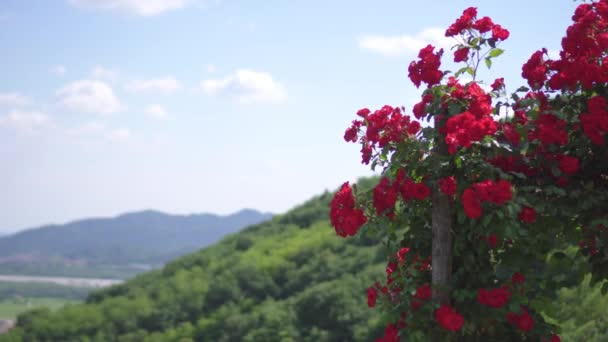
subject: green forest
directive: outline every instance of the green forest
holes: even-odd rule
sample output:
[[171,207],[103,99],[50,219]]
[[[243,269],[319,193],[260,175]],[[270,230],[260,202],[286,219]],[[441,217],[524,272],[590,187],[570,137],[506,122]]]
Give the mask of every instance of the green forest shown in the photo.
[[[71,304],[53,312],[47,309],[37,309],[20,315],[17,320],[17,327],[5,335],[0,335],[0,341],[156,341],[160,342],[213,341],[371,341],[382,334],[385,324],[379,313],[367,307],[366,290],[377,280],[383,280],[386,254],[380,241],[365,236],[346,239],[338,238],[328,220],[329,204],[333,193],[326,192],[287,212],[263,223],[250,226],[239,233],[231,235],[214,245],[168,263],[163,269],[142,274],[123,284],[89,294],[85,304]],[[564,329],[560,332],[563,341],[608,341],[608,296],[601,296],[599,287],[590,288],[585,284],[576,288],[560,290],[558,300],[547,308],[546,317],[558,322]],[[360,188],[370,188],[375,180],[366,179],[359,182]]]

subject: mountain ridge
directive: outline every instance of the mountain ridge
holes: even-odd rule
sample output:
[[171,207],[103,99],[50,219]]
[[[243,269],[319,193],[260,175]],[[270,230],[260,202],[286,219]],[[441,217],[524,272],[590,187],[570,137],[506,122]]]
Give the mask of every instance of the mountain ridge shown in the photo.
[[0,236],[0,274],[14,274],[45,275],[84,276],[84,274],[71,274],[71,270],[90,268],[86,273],[95,273],[90,270],[101,266],[107,270],[98,274],[88,274],[99,277],[126,276],[125,272],[132,275],[138,271],[130,267],[116,275],[110,270],[122,268],[131,264],[148,264],[158,266],[180,255],[186,254],[211,244],[228,234],[236,232],[246,226],[270,219],[274,215],[247,208],[225,215],[208,213],[178,214],[169,214],[155,210],[145,210],[120,214],[112,217],[85,218],[62,224],[51,224],[28,229],[6,236]]

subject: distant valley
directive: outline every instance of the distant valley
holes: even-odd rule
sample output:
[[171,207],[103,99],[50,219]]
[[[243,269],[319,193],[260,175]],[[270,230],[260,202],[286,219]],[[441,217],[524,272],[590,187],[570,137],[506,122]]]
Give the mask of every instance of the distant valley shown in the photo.
[[0,236],[0,274],[11,275],[56,276],[125,279],[147,270],[158,267],[179,256],[190,253],[219,241],[225,235],[237,232],[244,227],[271,219],[272,214],[249,209],[245,209],[235,213],[223,216],[210,214],[173,215],[151,210],[124,214],[113,218],[97,218],[80,220],[61,225],[48,225],[23,231],[10,235]]

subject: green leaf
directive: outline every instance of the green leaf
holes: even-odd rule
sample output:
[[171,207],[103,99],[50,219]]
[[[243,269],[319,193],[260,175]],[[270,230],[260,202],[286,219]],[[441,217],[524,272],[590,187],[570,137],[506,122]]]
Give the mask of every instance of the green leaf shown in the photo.
[[493,58],[497,57],[504,53],[504,50],[498,48],[494,48],[489,52],[489,56]]
[[490,58],[486,58],[484,61],[488,69],[490,69],[492,65],[492,62]]
[[491,215],[485,215],[482,220],[481,223],[481,224],[483,227],[487,227],[490,222],[492,218]]

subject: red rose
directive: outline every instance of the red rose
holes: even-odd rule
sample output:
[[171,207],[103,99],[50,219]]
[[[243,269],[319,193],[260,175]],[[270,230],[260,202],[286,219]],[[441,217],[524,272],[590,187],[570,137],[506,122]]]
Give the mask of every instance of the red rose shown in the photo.
[[335,229],[337,235],[343,237],[355,235],[360,227],[367,221],[361,209],[355,209],[355,200],[348,182],[346,182],[335,195],[330,204],[330,220],[332,225]]
[[368,307],[372,308],[373,307],[375,306],[377,298],[377,292],[376,288],[372,287],[370,287],[367,292],[367,299]]
[[481,203],[475,191],[469,188],[464,190],[462,197],[462,201],[465,213],[465,215],[471,218],[476,219],[482,216],[482,210]]
[[559,163],[559,167],[562,172],[566,174],[571,175],[575,174],[579,169],[580,168],[580,164],[579,160],[575,157],[569,156],[562,156],[560,159]]
[[512,279],[511,280],[513,285],[520,283],[524,283],[525,279],[524,275],[520,273],[516,272],[512,275]]
[[456,194],[457,188],[456,189],[456,184],[454,176],[450,176],[450,177],[443,178],[439,180],[439,186],[441,191],[445,194],[449,196]]
[[489,306],[493,308],[498,308],[502,307],[506,305],[510,298],[510,293],[507,288],[503,287],[490,290],[482,289],[484,288],[478,290],[478,299],[479,303]]
[[476,20],[472,27],[477,30],[481,33],[484,33],[489,31],[493,29],[494,24],[490,18],[486,16]]
[[469,48],[465,47],[457,50],[454,53],[454,62],[459,62],[466,61],[468,60]]
[[398,328],[393,324],[389,323],[385,329],[384,332],[384,336],[380,338],[376,339],[376,342],[398,342],[400,341]]
[[460,18],[459,18],[446,30],[445,37],[449,37],[457,35],[464,30],[470,28],[473,20],[477,15],[477,9],[474,7],[470,7],[463,11],[463,13]]
[[536,221],[536,210],[530,207],[524,206],[521,210],[518,216],[521,221],[527,223],[532,223]]
[[519,317],[518,323],[517,324],[519,329],[523,331],[529,331],[533,328],[534,324],[534,321],[532,317],[526,311],[522,309],[522,313]]
[[404,262],[405,258],[405,256],[410,250],[410,248],[406,247],[402,247],[397,253],[397,257],[399,261],[400,262]]
[[417,288],[414,298],[419,299],[424,301],[428,301],[431,297],[432,293],[430,285],[426,284]]
[[493,91],[495,91],[504,87],[504,78],[498,78],[492,83],[491,87]]
[[431,191],[425,184],[421,183],[416,183],[413,188],[413,197],[418,200],[423,200],[427,198],[430,195]]
[[491,248],[495,248],[497,246],[498,242],[498,237],[494,234],[492,234],[487,237],[487,241]]
[[364,118],[369,114],[370,114],[371,111],[367,108],[364,108],[360,109],[357,113],[357,115],[362,117]]
[[453,331],[457,331],[461,329],[464,323],[464,317],[458,313],[451,307],[447,305],[443,305],[435,311],[435,318],[439,325],[448,330]]
[[550,342],[561,342],[561,338],[556,334],[553,334],[551,338]]
[[501,27],[501,26],[497,24],[492,27],[492,38],[497,41],[502,41],[506,40],[509,36],[510,35],[509,31]]
[[394,207],[397,200],[397,192],[390,182],[388,178],[383,177],[376,187],[374,188],[373,195],[373,204],[376,209],[377,214],[381,215],[388,212],[386,211],[392,212]]

